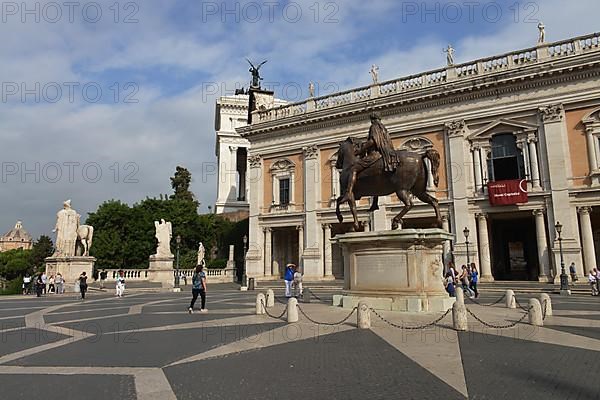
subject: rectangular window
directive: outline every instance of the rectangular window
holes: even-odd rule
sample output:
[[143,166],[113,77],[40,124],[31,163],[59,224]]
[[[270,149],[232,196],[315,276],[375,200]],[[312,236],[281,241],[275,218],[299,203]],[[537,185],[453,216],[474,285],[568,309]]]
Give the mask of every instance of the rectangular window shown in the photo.
[[288,205],[290,202],[290,181],[289,177],[284,179],[280,179],[279,182],[279,195],[280,205]]

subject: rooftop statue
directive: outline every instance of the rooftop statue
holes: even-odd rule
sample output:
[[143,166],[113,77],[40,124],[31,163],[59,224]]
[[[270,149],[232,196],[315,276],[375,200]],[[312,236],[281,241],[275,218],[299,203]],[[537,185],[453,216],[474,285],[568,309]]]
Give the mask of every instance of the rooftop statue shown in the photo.
[[254,65],[250,60],[246,59],[252,68],[248,69],[252,76],[252,79],[251,88],[258,89],[262,88],[261,87],[261,82],[263,79],[260,75],[260,69],[266,62],[267,64],[267,60],[264,61],[257,66]]

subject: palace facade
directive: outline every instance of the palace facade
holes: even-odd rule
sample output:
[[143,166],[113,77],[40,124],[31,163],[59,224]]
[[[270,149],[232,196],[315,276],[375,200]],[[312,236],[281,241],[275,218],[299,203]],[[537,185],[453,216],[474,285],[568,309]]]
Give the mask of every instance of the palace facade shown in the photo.
[[[351,216],[347,206],[343,207],[345,222],[340,225],[335,215],[335,200],[339,195],[339,171],[335,168],[338,144],[349,137],[365,140],[370,125],[369,114],[376,110],[389,131],[396,148],[422,152],[432,148],[441,154],[440,180],[437,187],[431,188],[440,202],[444,217],[444,227],[456,237],[444,247],[444,259],[462,265],[468,259],[479,266],[482,280],[531,280],[549,282],[557,281],[560,270],[559,242],[555,226],[560,221],[564,261],[567,266],[574,261],[581,282],[584,272],[597,266],[600,226],[600,34],[593,34],[464,63],[305,101],[252,112],[251,124],[237,127],[235,135],[247,153],[246,179],[250,217],[249,249],[246,257],[247,275],[258,280],[280,278],[285,264],[292,262],[301,266],[307,279],[343,278],[343,262],[340,249],[329,239],[350,229]],[[370,214],[368,198],[359,203],[359,217],[370,230],[389,229],[393,218],[403,206],[394,195],[379,199],[380,209]],[[430,227],[434,221],[433,209],[415,199],[415,208],[404,218],[404,228]],[[220,198],[235,199],[228,183],[219,193]],[[491,197],[505,200],[492,206]]]

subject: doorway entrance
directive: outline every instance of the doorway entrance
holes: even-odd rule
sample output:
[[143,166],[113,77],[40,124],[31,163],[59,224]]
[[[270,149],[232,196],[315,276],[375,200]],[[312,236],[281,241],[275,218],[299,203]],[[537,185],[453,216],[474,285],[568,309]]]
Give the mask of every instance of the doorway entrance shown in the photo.
[[495,280],[506,280],[537,281],[539,276],[539,264],[537,250],[535,221],[533,216],[528,216],[524,213],[520,216],[511,213],[511,216],[491,215],[490,222],[490,252],[492,260],[492,272]]

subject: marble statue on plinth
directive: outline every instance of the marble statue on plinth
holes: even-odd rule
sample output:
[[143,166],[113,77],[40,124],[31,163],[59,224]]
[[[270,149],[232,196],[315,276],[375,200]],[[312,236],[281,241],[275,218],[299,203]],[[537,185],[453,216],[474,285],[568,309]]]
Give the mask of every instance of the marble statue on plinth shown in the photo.
[[205,255],[205,249],[202,243],[200,241],[197,256],[197,265],[205,265],[205,259],[204,261]]
[[[63,209],[58,212],[55,228],[53,230],[56,234],[55,251],[52,256],[45,259],[46,269],[46,275],[55,275],[60,273],[68,284],[76,282],[79,276],[84,272],[91,277],[94,268],[95,258],[90,257],[89,251],[92,244],[93,227],[86,225],[80,225],[80,216],[71,206],[71,200],[66,200],[63,204]],[[71,285],[67,285],[67,292],[71,287]]]
[[167,222],[162,218],[160,222],[156,221],[154,222],[156,231],[155,236],[158,242],[156,253],[154,256],[157,257],[173,257],[173,255],[170,248],[170,244],[172,236],[172,226],[171,222]]
[[60,257],[89,256],[89,250],[91,246],[93,234],[93,227],[86,225],[80,225],[80,215],[71,207],[71,200],[66,200],[63,204],[63,210],[58,211],[56,224],[53,230],[57,235],[55,245],[55,251],[52,257]]

